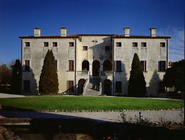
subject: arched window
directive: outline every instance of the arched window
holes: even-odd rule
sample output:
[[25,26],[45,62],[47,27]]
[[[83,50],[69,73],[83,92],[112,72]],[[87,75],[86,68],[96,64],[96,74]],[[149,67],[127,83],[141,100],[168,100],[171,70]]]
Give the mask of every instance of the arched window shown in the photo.
[[89,62],[86,60],[85,59],[82,63],[82,71],[87,70],[85,71],[89,71]]
[[112,64],[109,60],[105,60],[103,64],[103,70],[106,71],[111,71],[112,69]]

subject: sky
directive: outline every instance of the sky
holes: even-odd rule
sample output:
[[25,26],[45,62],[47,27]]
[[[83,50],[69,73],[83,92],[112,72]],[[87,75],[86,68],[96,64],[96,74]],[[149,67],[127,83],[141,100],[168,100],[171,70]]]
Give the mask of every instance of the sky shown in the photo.
[[185,0],[0,0],[0,64],[13,62],[11,61],[21,58],[21,42],[18,36],[33,35],[33,27],[40,27],[42,30],[42,35],[59,35],[59,28],[64,26],[68,28],[68,34],[91,33],[123,34],[123,27],[131,27],[131,35],[149,35],[149,27],[156,27],[158,31],[158,35],[162,35],[171,36],[172,38],[169,43],[169,60],[174,61],[180,60],[184,58],[184,29],[185,7]]

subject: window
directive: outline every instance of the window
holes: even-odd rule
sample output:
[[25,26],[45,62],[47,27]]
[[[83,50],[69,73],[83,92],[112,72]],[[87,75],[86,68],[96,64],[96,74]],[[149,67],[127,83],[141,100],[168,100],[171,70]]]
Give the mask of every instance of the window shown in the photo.
[[73,60],[69,60],[69,71],[74,71],[74,61]]
[[30,71],[30,60],[25,60],[25,71]]
[[69,47],[74,47],[74,42],[69,42]]
[[121,68],[121,61],[116,61],[116,72],[121,72],[122,71]]
[[86,60],[85,59],[82,63],[82,71],[89,71],[89,62]]
[[115,92],[120,93],[122,92],[122,82],[120,81],[116,81],[116,87]]
[[116,42],[116,47],[121,47],[122,45],[122,43],[120,42]]
[[44,42],[44,47],[48,47],[49,45],[49,43],[48,42]]
[[67,88],[69,93],[74,93],[74,85],[73,81],[67,81]]
[[145,42],[141,42],[141,47],[147,47],[147,43]]
[[138,47],[138,43],[137,42],[133,42],[132,45],[134,47]]
[[165,72],[166,68],[166,61],[159,61],[158,64],[158,71],[161,72]]
[[26,92],[30,92],[30,81],[28,80],[24,80],[24,91]]
[[28,47],[30,47],[30,42],[25,42],[25,46]]
[[110,52],[110,46],[105,46],[105,52]]
[[58,43],[57,45],[57,42],[53,42],[53,47],[57,47]]
[[83,46],[83,50],[85,51],[88,50],[88,46]]
[[165,47],[165,42],[160,42],[160,47]]
[[141,61],[142,70],[145,72],[146,72],[146,61]]

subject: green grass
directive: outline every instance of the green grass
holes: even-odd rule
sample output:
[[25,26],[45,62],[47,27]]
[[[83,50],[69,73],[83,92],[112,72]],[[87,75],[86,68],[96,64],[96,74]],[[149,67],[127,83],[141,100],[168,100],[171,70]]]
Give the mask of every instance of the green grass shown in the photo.
[[63,111],[79,111],[83,110],[92,111],[111,111],[132,110],[155,110],[164,109],[181,108],[183,105],[183,103],[174,101],[161,100],[155,99],[133,98],[119,97],[84,97],[82,96],[78,97],[58,96],[31,96],[33,97],[19,98],[14,98],[0,99],[0,103],[2,106],[6,106],[24,109],[30,109],[42,111],[46,111],[50,110],[50,111],[54,110]]

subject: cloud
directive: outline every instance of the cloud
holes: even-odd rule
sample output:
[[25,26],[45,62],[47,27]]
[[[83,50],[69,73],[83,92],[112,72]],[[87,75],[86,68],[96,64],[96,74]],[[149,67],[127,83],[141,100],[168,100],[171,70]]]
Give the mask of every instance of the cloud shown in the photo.
[[184,59],[184,29],[177,28],[171,27],[167,27],[169,28],[164,29],[159,32],[159,35],[169,36],[172,38],[169,41],[169,60],[172,61],[177,61],[183,59]]

